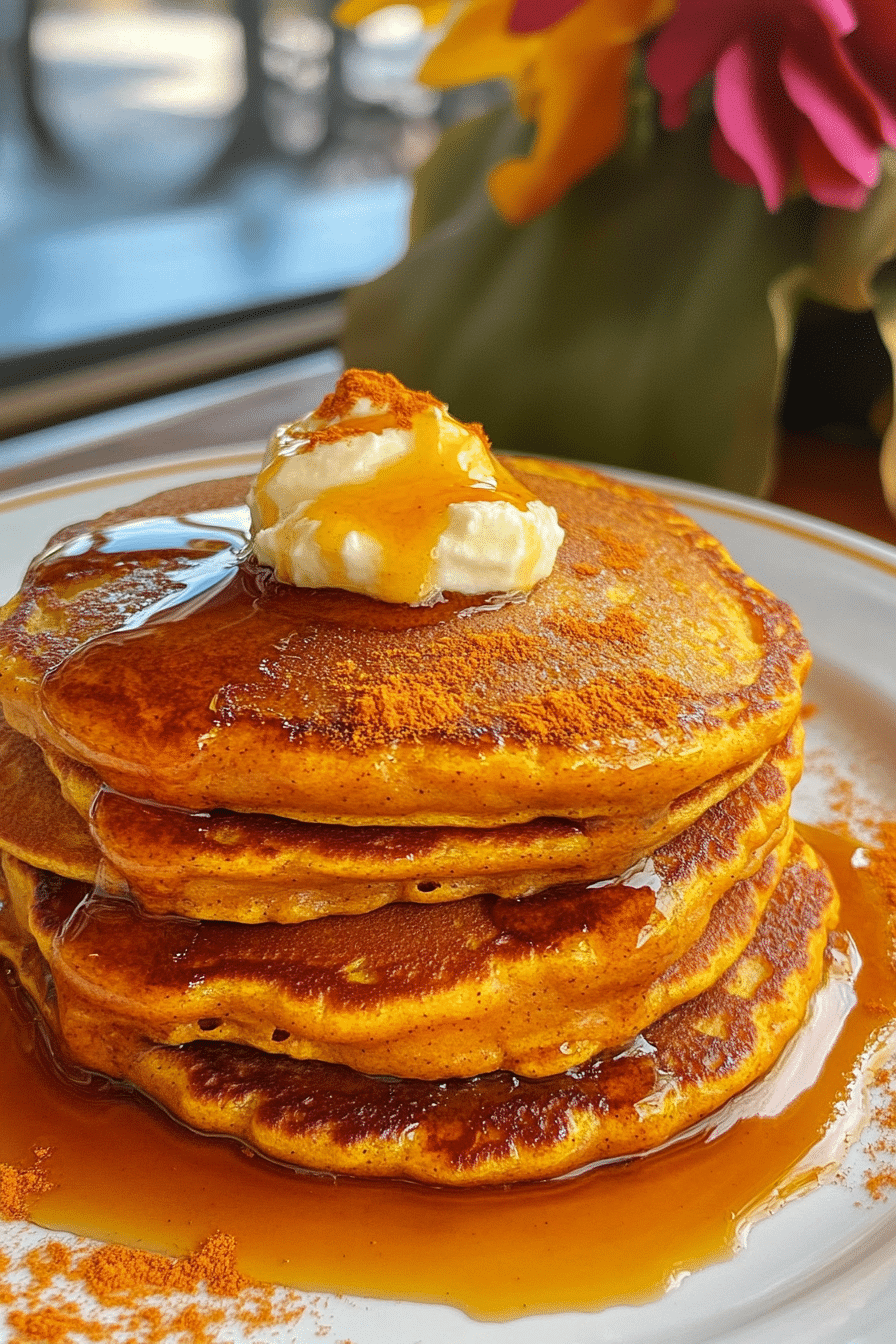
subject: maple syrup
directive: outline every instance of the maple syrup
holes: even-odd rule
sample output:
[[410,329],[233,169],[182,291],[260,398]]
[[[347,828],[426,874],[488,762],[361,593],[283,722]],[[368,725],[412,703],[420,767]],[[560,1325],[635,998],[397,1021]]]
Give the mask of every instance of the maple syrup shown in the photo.
[[50,1148],[46,1171],[54,1187],[33,1202],[31,1216],[39,1225],[181,1255],[218,1229],[235,1234],[241,1270],[258,1278],[304,1288],[453,1304],[478,1318],[495,1319],[543,1310],[587,1309],[654,1298],[681,1274],[731,1255],[751,1220],[815,1180],[812,1152],[823,1138],[881,1031],[896,1016],[896,986],[882,904],[866,873],[852,870],[849,841],[810,830],[806,836],[830,862],[844,902],[839,935],[852,938],[863,961],[855,980],[856,1001],[814,1081],[779,1114],[755,1116],[740,1101],[739,1119],[713,1137],[711,1127],[653,1154],[606,1165],[564,1180],[509,1188],[457,1191],[393,1182],[309,1175],[275,1165],[226,1140],[193,1134],[123,1088],[92,1078],[66,1079],[54,1068],[20,991],[7,983],[0,1010],[0,1161],[28,1167],[35,1147]]
[[[475,429],[453,419],[436,406],[428,406],[414,414],[410,421],[411,449],[383,462],[368,479],[343,481],[323,489],[294,522],[286,524],[284,537],[277,543],[275,573],[282,582],[291,582],[290,555],[300,542],[299,530],[315,523],[314,544],[333,587],[357,589],[349,579],[344,558],[347,538],[362,538],[378,572],[374,591],[386,602],[429,605],[437,596],[431,581],[437,545],[447,523],[450,505],[479,501],[510,504],[524,514],[535,497],[490,455]],[[270,488],[287,459],[300,456],[313,447],[317,433],[300,422],[288,433],[275,436],[253,489],[254,507],[260,527],[270,528],[281,519]],[[328,439],[400,430],[399,420],[389,412],[348,418],[326,428]],[[540,538],[533,525],[526,532],[527,544],[517,586],[524,591],[532,587],[535,568],[540,556]],[[488,462],[489,477],[485,479],[469,466],[471,458]]]

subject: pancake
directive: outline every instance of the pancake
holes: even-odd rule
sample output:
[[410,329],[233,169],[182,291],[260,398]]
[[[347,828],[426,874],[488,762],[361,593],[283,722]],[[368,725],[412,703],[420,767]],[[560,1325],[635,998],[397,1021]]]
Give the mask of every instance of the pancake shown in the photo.
[[[65,795],[87,821],[96,845],[91,872],[66,871],[64,875],[91,877],[102,854],[106,886],[118,872],[148,912],[241,922],[293,922],[335,914],[363,913],[396,901],[435,903],[486,893],[504,898],[530,896],[550,886],[620,873],[678,833],[754,774],[761,761],[729,772],[673,802],[662,814],[645,818],[568,820],[550,818],[494,829],[323,826],[258,815],[220,812],[202,814],[147,804],[107,790],[92,772],[51,750],[46,753]],[[42,856],[16,824],[31,809],[51,809],[60,836],[69,826],[80,844],[84,827],[61,814],[55,788],[36,745],[0,723],[0,787],[6,787],[13,805],[6,814],[7,849],[37,866],[62,871]],[[771,755],[794,783],[801,758],[803,733],[799,721]],[[16,779],[28,780],[28,792],[15,790]]]
[[[598,1160],[649,1150],[703,1119],[765,1072],[797,1029],[823,970],[827,933],[836,920],[837,896],[825,868],[800,839],[751,943],[714,986],[659,1020],[626,1048],[549,1079],[527,1080],[500,1072],[473,1079],[435,1082],[370,1077],[332,1064],[300,1061],[231,1043],[202,1041],[176,1047],[156,1045],[139,1032],[123,1032],[114,1047],[121,1074],[175,1115],[200,1130],[231,1135],[278,1160],[325,1171],[463,1185],[488,1184],[556,1176]],[[1,948],[20,967],[29,939],[5,920]],[[36,995],[49,1024],[58,1032],[53,996]],[[109,1032],[105,1022],[95,1034]]]
[[640,1152],[686,1130],[766,1070],[796,1029],[821,972],[837,899],[826,871],[793,832],[788,805],[801,765],[800,691],[810,656],[790,608],[743,574],[717,542],[651,493],[565,465],[520,458],[509,463],[524,484],[558,512],[566,535],[553,571],[524,600],[449,596],[428,608],[279,583],[247,549],[246,479],[188,486],[59,533],[0,615],[0,705],[10,728],[0,733],[0,846],[9,898],[0,914],[0,946],[38,1007],[62,1061],[135,1086],[191,1125],[236,1138],[279,1160],[328,1171],[474,1185],[559,1175],[596,1160]]
[[[790,842],[789,832],[751,877],[738,882],[718,901],[701,936],[680,961],[643,983],[613,983],[612,975],[588,974],[589,929],[554,948],[539,946],[529,924],[526,942],[513,928],[473,951],[458,943],[453,925],[427,918],[425,930],[404,929],[391,908],[381,930],[406,957],[377,958],[379,943],[360,953],[335,969],[310,961],[315,952],[330,962],[338,936],[364,932],[309,926],[322,935],[311,949],[295,946],[282,925],[268,938],[227,939],[232,926],[156,929],[128,916],[121,903],[77,901],[81,893],[33,870],[21,874],[11,859],[3,865],[16,904],[27,886],[35,898],[29,924],[56,983],[62,1036],[78,1063],[113,1076],[120,1075],[119,1036],[141,1032],[159,1043],[181,1044],[199,1039],[235,1041],[275,1054],[340,1063],[364,1072],[415,1078],[443,1078],[511,1068],[523,1076],[545,1076],[626,1042],[668,1010],[703,991],[726,970],[749,942],[785,864]],[[407,956],[409,933],[427,933],[425,955]],[[477,910],[485,937],[490,911]],[[632,921],[623,914],[616,922],[625,929]],[[569,902],[559,912],[570,919]]]
[[0,723],[0,848],[39,867],[44,867],[62,876],[82,881],[94,882],[100,857],[87,825],[63,799],[38,750],[25,739]]
[[567,534],[553,572],[521,603],[453,598],[431,608],[402,607],[335,590],[293,589],[245,557],[245,480],[190,486],[63,533],[34,565],[0,621],[0,701],[12,727],[94,770],[107,785],[130,797],[182,808],[272,813],[316,824],[493,827],[537,819],[650,815],[723,773],[755,761],[784,737],[796,716],[809,653],[790,608],[744,575],[715,540],[651,493],[561,464],[522,459],[508,462],[520,480],[559,512]]
[[[780,769],[769,761],[752,779],[621,881],[556,888],[522,902],[480,898],[433,906],[393,905],[363,916],[334,917],[293,926],[235,924],[147,918],[128,900],[102,898],[10,859],[5,862],[9,884],[52,971],[60,997],[63,1029],[71,1046],[83,1028],[90,1043],[98,1016],[120,1022],[125,1017],[159,1041],[178,1043],[202,1037],[241,1041],[275,1053],[334,1061],[362,1070],[411,1077],[448,1077],[508,1068],[523,1074],[547,1075],[625,1041],[670,1007],[701,991],[741,953],[788,856],[791,757],[783,756]],[[666,972],[701,938],[714,909],[726,894],[749,915],[720,938],[721,915],[709,935],[708,960],[698,975]]]

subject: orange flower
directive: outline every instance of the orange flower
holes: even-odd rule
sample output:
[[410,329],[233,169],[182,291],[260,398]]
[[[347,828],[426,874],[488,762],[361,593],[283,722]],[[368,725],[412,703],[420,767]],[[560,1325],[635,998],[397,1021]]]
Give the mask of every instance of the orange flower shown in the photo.
[[[345,0],[333,11],[333,18],[344,27],[353,27],[372,14],[384,8],[390,7],[399,0]],[[451,8],[451,0],[419,0],[414,5],[421,13],[427,26],[438,24],[448,15]]]
[[[640,36],[661,22],[673,10],[675,0],[585,0],[547,29],[529,33],[510,33],[508,24],[516,0],[469,0],[442,42],[431,53],[420,74],[421,81],[439,89],[503,77],[514,85],[517,107],[522,119],[538,123],[531,154],[499,164],[490,175],[489,189],[497,209],[512,223],[522,223],[556,203],[567,189],[613,152],[623,137],[626,121],[628,76],[634,45]],[[387,0],[348,0],[334,13],[338,21],[350,24],[386,5]],[[446,6],[422,3],[418,5],[427,21],[438,21]]]

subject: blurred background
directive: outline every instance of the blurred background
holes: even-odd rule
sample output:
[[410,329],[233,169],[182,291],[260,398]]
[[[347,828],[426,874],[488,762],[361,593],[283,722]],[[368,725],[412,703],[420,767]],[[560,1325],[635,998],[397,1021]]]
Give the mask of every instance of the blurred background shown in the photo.
[[[216,404],[231,395],[221,379],[243,377],[232,393],[251,398],[259,387],[282,387],[258,413],[267,425],[295,414],[293,360],[326,353],[308,374],[307,404],[336,374],[344,288],[386,271],[404,253],[413,171],[428,157],[444,127],[507,102],[508,90],[497,82],[439,94],[416,83],[415,72],[441,30],[424,28],[417,8],[400,4],[381,10],[349,33],[330,22],[330,0],[0,0],[0,440],[0,475],[13,482],[37,452],[57,451],[61,438],[40,439],[36,433],[92,413],[214,384]],[[794,345],[782,422],[791,435],[809,431],[868,449],[875,448],[892,411],[890,363],[870,314],[849,314],[809,304]],[[226,421],[226,406],[213,432],[260,437],[256,421]],[[164,403],[156,417],[192,410],[194,402]]]
[[334,342],[339,330],[338,292],[389,267],[404,251],[412,172],[429,155],[444,125],[504,102],[507,92],[497,83],[440,95],[416,83],[414,73],[440,31],[424,29],[417,9],[395,4],[348,32],[331,24],[329,0],[1,0],[0,16],[0,434],[14,434],[104,404],[250,367]]

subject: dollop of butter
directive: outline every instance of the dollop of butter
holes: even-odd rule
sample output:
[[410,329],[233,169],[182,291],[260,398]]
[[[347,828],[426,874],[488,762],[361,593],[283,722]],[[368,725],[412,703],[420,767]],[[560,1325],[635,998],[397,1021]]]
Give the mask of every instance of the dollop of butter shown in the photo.
[[445,594],[525,594],[550,573],[564,535],[555,511],[518,483],[493,455],[481,425],[459,423],[431,394],[410,391],[391,375],[363,370],[348,370],[313,414],[275,431],[248,499],[252,517],[252,547],[259,562],[272,568],[279,580],[303,587],[337,587],[385,601],[420,606],[435,603]]

